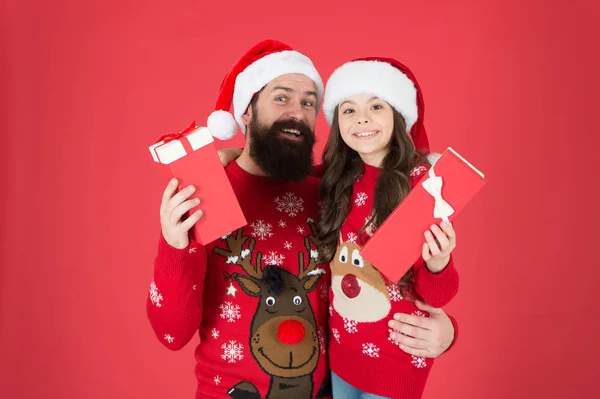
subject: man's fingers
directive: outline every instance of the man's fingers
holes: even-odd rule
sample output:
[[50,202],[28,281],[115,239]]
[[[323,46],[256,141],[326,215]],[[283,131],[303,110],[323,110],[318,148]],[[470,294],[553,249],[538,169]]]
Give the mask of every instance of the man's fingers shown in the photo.
[[202,210],[197,210],[189,216],[186,220],[182,222],[179,228],[186,232],[190,230],[194,225],[202,216]]
[[166,208],[165,212],[168,216],[173,210],[175,208],[181,204],[191,196],[195,191],[195,186],[189,185],[180,191],[170,199]]
[[427,341],[406,336],[396,332],[391,332],[390,335],[391,339],[400,344],[415,349],[426,349],[429,347],[429,343]]
[[166,211],[166,209],[169,201],[172,197],[176,191],[178,183],[177,179],[173,178],[168,184],[163,193],[160,208],[161,215],[162,214]]
[[177,225],[181,219],[183,215],[191,209],[199,204],[200,200],[198,198],[194,198],[184,202],[172,210],[171,214],[169,216],[169,220],[172,225]]
[[431,314],[442,313],[443,313],[443,310],[439,308],[435,308],[428,304],[424,302],[417,300],[416,302],[415,300],[415,305],[421,310],[423,310]]
[[403,313],[394,313],[394,319],[396,323],[403,323],[407,324],[427,330],[431,330],[432,322],[429,318],[423,316],[419,316],[411,315]]
[[413,356],[426,358],[426,357],[430,356],[429,352],[427,350],[421,349],[412,348],[412,347],[401,344],[400,349],[404,351],[406,353]]

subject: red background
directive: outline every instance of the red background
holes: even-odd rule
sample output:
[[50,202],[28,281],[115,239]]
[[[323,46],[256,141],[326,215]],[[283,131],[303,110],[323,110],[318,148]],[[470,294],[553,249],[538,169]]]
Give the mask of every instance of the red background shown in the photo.
[[[599,280],[597,175],[593,172],[597,139],[599,9],[595,1],[359,1],[248,2],[173,0],[34,1],[3,0],[0,14],[1,172],[0,277],[0,396],[7,398],[192,398],[195,389],[193,350],[196,339],[180,352],[167,351],[154,336],[146,319],[145,304],[159,229],[158,206],[168,174],[152,161],[147,146],[164,133],[182,130],[193,118],[202,124],[213,106],[222,77],[242,53],[259,40],[276,37],[310,56],[326,79],[337,65],[357,56],[395,56],[413,68],[423,89],[427,108],[426,125],[435,150],[451,145],[487,174],[488,185],[458,219],[459,244],[455,254],[463,287],[448,310],[459,319],[461,330],[458,346],[438,361],[427,386],[425,398],[547,398],[600,397],[597,381],[599,342],[597,285]],[[320,155],[328,131],[320,116],[318,130]],[[242,146],[240,136],[226,146]]]

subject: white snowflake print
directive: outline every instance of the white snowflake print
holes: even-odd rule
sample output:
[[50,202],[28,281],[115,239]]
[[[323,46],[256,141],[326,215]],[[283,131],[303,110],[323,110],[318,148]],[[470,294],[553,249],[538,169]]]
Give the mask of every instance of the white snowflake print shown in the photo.
[[330,305],[329,308],[329,315],[332,316],[332,312],[333,308],[332,310],[332,305]]
[[220,317],[227,320],[227,322],[235,322],[236,320],[241,318],[240,307],[239,305],[235,305],[230,302],[226,302],[218,307],[221,311]]
[[317,332],[318,336],[321,353],[325,354],[326,349],[327,345],[326,336],[322,327],[319,327]]
[[337,342],[339,345],[340,341],[340,335],[337,329],[336,328],[332,328],[332,333],[334,338]]
[[299,226],[298,225],[297,231],[298,233],[303,234],[304,234],[305,231],[303,227]]
[[274,202],[277,203],[277,210],[281,212],[285,212],[288,216],[293,217],[304,210],[303,205],[304,199],[297,197],[293,192],[288,192],[282,197],[276,197]]
[[193,285],[192,289],[193,287],[193,290],[196,290],[197,289],[197,285]]
[[365,205],[365,204],[368,197],[367,193],[361,192],[359,193],[358,193],[355,200],[355,204],[359,207]]
[[244,356],[242,352],[243,350],[243,345],[238,343],[234,340],[230,340],[229,342],[222,345],[220,349],[223,349],[223,353],[221,356],[222,359],[228,361],[228,363],[235,363],[240,360],[242,360]]
[[194,247],[193,247],[189,249],[189,253],[194,253],[196,252],[196,248]]
[[259,240],[263,241],[273,236],[272,229],[272,224],[266,223],[262,220],[258,220],[254,223],[251,223],[251,227],[254,229],[251,235]]
[[418,176],[424,172],[427,171],[427,167],[423,165],[422,165],[412,169],[410,172],[410,176],[413,177]]
[[292,245],[291,242],[286,241],[284,244],[284,248],[287,250],[291,250],[292,249]]
[[276,251],[270,251],[268,255],[263,258],[263,261],[265,265],[277,265],[279,266],[283,264],[283,260],[285,259],[285,255],[278,255]]
[[284,228],[288,225],[287,224],[285,221],[281,220],[279,222],[278,221],[279,227]]
[[425,313],[424,313],[419,310],[417,310],[413,312],[412,315],[416,316],[420,316],[422,317],[426,316]]
[[373,358],[378,358],[379,356],[379,351],[380,349],[375,345],[371,343],[364,343],[366,344],[362,344],[363,351],[362,353],[367,355]]
[[221,377],[217,375],[218,376],[215,376],[213,380],[215,384],[215,385],[219,385],[221,382]]
[[158,289],[154,281],[152,281],[150,287],[150,299],[152,303],[158,307],[162,306],[160,302],[161,301],[163,300],[163,296],[158,292]]
[[423,368],[427,367],[427,364],[425,358],[423,357],[412,356],[412,362],[410,362],[418,368]]
[[211,335],[214,339],[218,339],[220,334],[220,332],[215,328],[214,327],[211,331]]
[[356,242],[357,238],[358,238],[356,234],[352,232],[351,232],[347,234],[347,241],[351,242],[352,243],[356,244]]
[[357,322],[352,320],[346,319],[348,318],[343,318],[344,323],[344,327],[348,333],[352,334],[357,332]]
[[391,284],[387,286],[388,294],[389,292],[390,300],[393,302],[397,302],[403,299],[403,297],[401,294],[400,288],[396,285],[395,284]]
[[174,337],[169,334],[165,334],[164,337],[165,340],[169,343],[173,343],[174,341]]

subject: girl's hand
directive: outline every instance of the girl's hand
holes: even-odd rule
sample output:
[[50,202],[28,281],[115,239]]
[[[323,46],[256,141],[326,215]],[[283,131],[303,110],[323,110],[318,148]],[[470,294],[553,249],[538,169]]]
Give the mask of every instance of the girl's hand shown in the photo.
[[422,256],[429,270],[433,273],[438,273],[444,270],[449,262],[451,252],[456,248],[456,235],[454,230],[452,224],[444,221],[440,223],[441,228],[436,225],[432,225],[431,230],[425,231],[425,237],[426,241],[423,246],[422,252]]

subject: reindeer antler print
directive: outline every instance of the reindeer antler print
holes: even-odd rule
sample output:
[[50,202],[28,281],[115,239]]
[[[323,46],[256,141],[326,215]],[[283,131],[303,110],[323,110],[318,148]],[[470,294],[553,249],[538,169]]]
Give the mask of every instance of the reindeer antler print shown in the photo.
[[321,274],[325,271],[317,268],[318,250],[312,248],[311,243],[317,248],[316,231],[316,226],[313,220],[309,218],[307,222],[311,230],[311,234],[310,234],[304,238],[304,244],[306,249],[309,256],[309,260],[307,265],[305,267],[304,256],[304,252],[299,252],[299,271],[298,278],[301,280],[310,275],[317,275]]
[[[247,275],[258,279],[262,279],[262,253],[259,251],[256,256],[256,266],[252,264],[252,256],[256,241],[252,238],[242,235],[243,228],[239,228],[236,232],[229,234],[226,239],[228,250],[222,248],[216,247],[213,249],[213,253],[225,257],[227,264],[235,264],[241,266]],[[248,249],[243,249],[244,244],[250,239]]]

